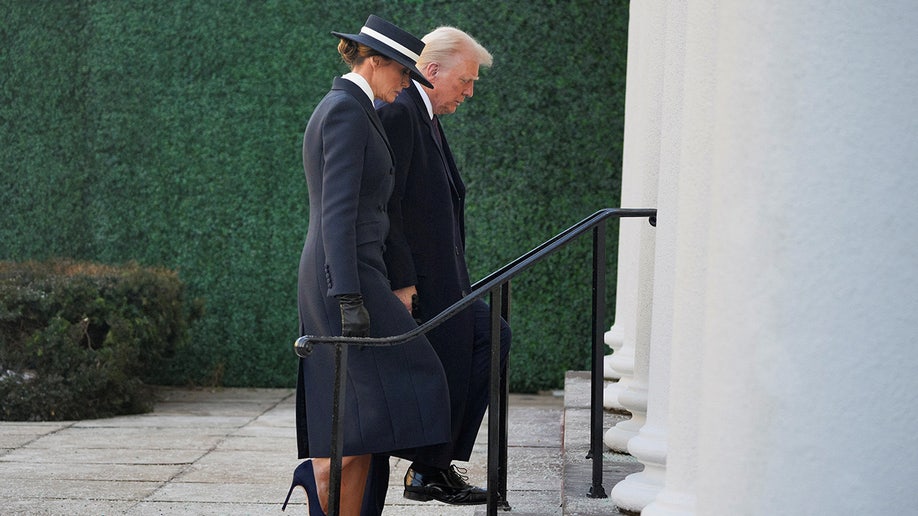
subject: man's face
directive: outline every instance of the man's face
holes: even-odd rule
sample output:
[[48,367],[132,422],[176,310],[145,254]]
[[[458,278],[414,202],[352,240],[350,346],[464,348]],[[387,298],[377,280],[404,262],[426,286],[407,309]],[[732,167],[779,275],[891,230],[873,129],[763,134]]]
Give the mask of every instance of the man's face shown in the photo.
[[435,63],[428,65],[427,72],[428,80],[434,85],[434,89],[428,91],[435,116],[454,113],[460,104],[467,98],[473,96],[474,84],[478,79],[479,65],[477,59],[468,53],[462,53],[452,61],[441,64]]

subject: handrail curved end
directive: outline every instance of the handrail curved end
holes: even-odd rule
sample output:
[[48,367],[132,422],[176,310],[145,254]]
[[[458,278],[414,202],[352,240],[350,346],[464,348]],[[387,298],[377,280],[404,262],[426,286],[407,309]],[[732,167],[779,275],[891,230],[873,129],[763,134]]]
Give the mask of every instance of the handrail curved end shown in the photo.
[[314,345],[310,339],[310,336],[300,336],[294,343],[294,349],[296,353],[300,358],[304,358],[308,357],[311,353],[313,349]]

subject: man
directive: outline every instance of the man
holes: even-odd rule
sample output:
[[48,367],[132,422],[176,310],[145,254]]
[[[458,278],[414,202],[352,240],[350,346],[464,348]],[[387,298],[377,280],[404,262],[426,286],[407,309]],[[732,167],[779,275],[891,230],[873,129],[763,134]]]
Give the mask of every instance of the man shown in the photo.
[[[395,156],[395,187],[387,208],[391,225],[384,256],[392,289],[406,307],[421,322],[431,319],[470,292],[470,281],[465,258],[464,185],[437,117],[454,112],[463,101],[472,96],[480,66],[491,66],[492,58],[488,51],[466,33],[451,27],[440,27],[423,38],[425,47],[418,61],[418,68],[434,87],[430,88],[414,81],[393,102],[377,108]],[[490,340],[489,306],[479,299],[475,304],[427,334],[445,369],[450,393],[452,438],[449,443],[422,449],[406,472],[404,497],[425,502],[432,499],[455,505],[485,504],[487,499],[486,490],[467,483],[463,470],[451,464],[453,460],[468,461],[489,400]],[[501,319],[502,371],[510,346],[510,327]]]

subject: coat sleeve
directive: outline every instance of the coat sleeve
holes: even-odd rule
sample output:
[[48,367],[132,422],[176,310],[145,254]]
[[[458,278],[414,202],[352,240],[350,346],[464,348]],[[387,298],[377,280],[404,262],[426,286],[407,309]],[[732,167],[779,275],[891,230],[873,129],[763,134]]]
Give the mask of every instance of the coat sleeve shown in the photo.
[[326,273],[329,278],[328,296],[351,293],[360,293],[360,287],[357,263],[357,217],[362,178],[364,170],[365,152],[369,129],[366,115],[358,103],[342,102],[330,109],[321,129],[323,160],[322,238],[326,254]]
[[395,174],[395,185],[387,207],[390,223],[390,227],[384,257],[392,290],[396,290],[417,284],[417,277],[410,247],[406,236],[403,203],[411,167],[415,141],[413,135],[416,131],[416,121],[412,118],[407,107],[398,102],[385,105],[377,111],[384,127],[394,154]]

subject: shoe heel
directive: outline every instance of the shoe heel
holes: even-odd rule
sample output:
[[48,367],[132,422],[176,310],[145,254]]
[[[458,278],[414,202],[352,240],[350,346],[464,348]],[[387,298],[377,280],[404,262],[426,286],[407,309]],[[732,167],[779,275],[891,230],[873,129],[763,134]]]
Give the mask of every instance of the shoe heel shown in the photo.
[[292,483],[282,507],[284,512],[294,488],[298,486],[303,487],[306,493],[308,506],[310,515],[321,516],[326,516],[320,505],[315,480],[313,468],[311,460],[306,460],[295,469]]
[[293,481],[294,482],[292,482],[282,506],[282,512],[285,511],[287,505],[289,501],[291,495],[294,489],[298,484],[295,476]]
[[410,491],[406,489],[403,493],[403,497],[411,500],[424,502],[432,500],[433,498],[425,493],[419,492]]

